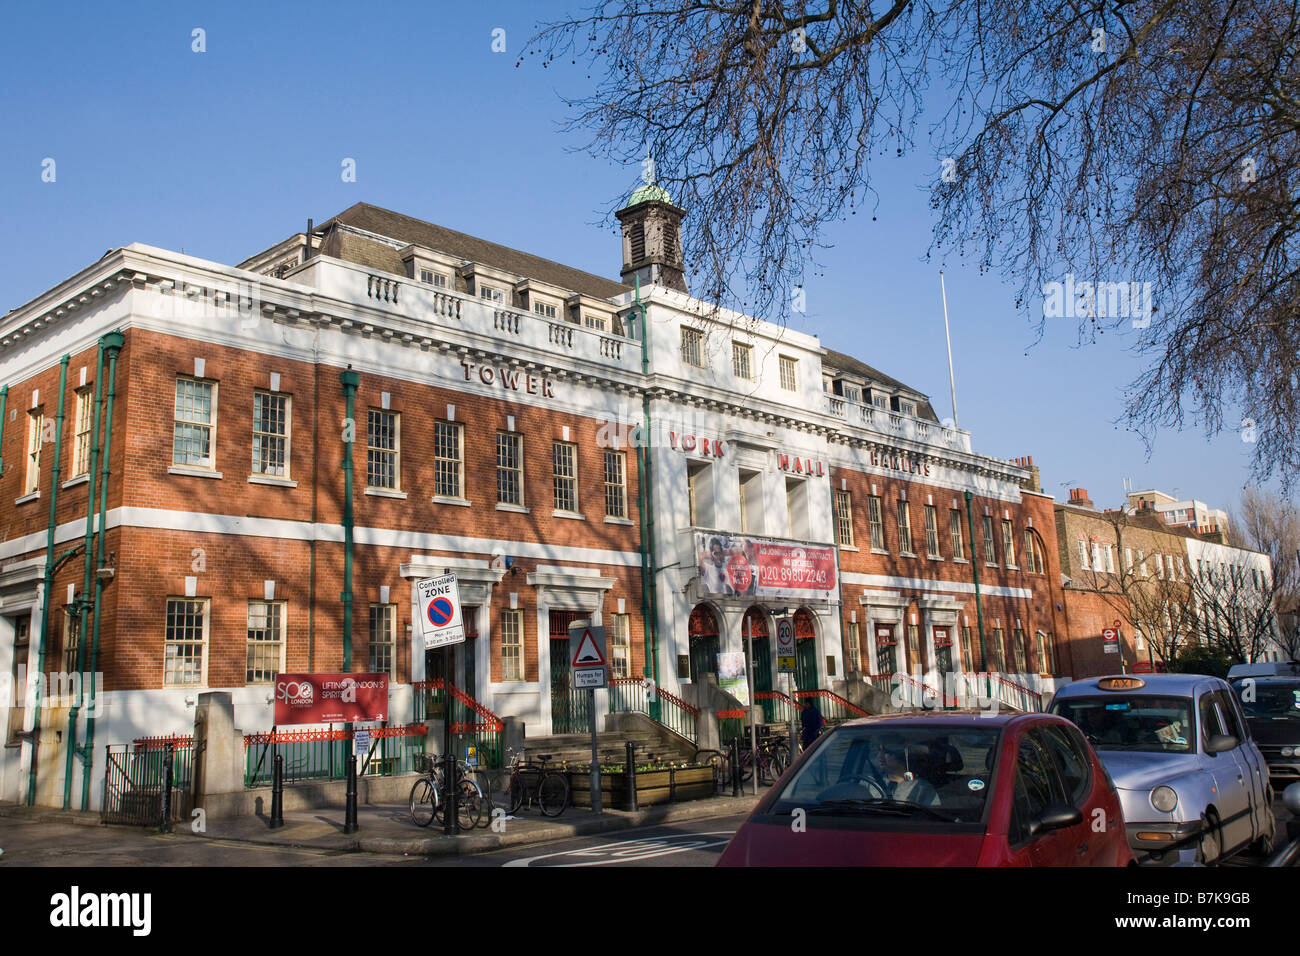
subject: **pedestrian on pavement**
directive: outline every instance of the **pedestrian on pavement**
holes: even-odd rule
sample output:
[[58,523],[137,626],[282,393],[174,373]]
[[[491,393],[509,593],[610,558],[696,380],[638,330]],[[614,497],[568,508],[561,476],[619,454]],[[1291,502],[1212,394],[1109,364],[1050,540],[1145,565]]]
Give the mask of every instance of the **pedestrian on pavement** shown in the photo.
[[817,707],[815,698],[809,697],[806,701],[801,717],[801,741],[803,750],[807,750],[815,741],[820,734],[824,725],[824,718]]

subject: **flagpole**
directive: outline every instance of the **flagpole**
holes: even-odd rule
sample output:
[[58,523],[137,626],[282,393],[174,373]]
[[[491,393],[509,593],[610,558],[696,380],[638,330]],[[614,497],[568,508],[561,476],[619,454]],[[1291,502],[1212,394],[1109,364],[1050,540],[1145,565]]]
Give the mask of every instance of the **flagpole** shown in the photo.
[[952,356],[947,305],[946,300],[946,290],[943,273],[940,269],[941,291],[945,324],[945,334],[947,342],[948,360],[950,375],[950,383],[953,414],[953,427],[958,428],[958,422],[955,392],[955,379]]

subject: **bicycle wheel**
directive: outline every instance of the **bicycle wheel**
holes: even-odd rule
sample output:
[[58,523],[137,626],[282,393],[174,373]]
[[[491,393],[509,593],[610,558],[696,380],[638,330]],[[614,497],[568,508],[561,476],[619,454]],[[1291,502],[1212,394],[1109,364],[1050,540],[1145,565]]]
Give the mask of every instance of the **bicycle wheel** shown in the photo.
[[457,796],[457,821],[461,830],[471,830],[477,827],[482,816],[483,796],[479,787],[472,781],[468,779],[462,779],[459,786]]
[[773,777],[774,781],[781,776],[789,765],[788,753],[781,749],[776,749],[771,754],[771,758]]
[[556,772],[547,772],[542,778],[538,793],[539,809],[544,816],[558,816],[568,807],[570,798],[570,785],[566,775]]
[[436,791],[427,777],[422,777],[416,781],[411,790],[409,798],[409,809],[413,820],[419,827],[428,827],[438,815],[438,799]]
[[525,802],[527,788],[524,773],[516,769],[511,771],[509,776],[506,795],[508,804],[508,813],[512,816],[518,812]]
[[753,757],[752,752],[746,751],[741,754],[739,759],[740,769],[740,778],[742,782],[748,783],[753,775]]

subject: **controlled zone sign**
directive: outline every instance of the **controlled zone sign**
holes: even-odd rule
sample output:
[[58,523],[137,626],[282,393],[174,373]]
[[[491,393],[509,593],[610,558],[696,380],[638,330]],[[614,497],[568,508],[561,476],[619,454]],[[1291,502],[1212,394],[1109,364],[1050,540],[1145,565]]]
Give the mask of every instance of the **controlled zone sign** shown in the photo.
[[573,686],[577,688],[603,688],[608,686],[607,679],[606,632],[604,627],[582,624],[569,627],[569,646]]
[[795,673],[795,635],[793,619],[788,617],[782,617],[777,620],[777,643],[778,673]]
[[441,576],[418,580],[415,585],[418,608],[418,617],[426,651],[466,641],[456,575],[450,573]]

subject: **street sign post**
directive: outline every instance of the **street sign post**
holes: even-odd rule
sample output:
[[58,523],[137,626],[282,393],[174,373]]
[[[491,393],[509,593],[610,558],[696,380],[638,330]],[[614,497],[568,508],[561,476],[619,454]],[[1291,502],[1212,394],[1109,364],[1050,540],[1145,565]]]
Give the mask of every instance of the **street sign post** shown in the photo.
[[574,687],[587,688],[588,696],[589,726],[592,752],[590,779],[590,795],[592,811],[599,814],[603,812],[601,794],[595,698],[595,689],[608,687],[607,679],[606,632],[604,626],[592,626],[586,621],[575,621],[569,627],[569,650]]
[[[446,780],[455,781],[455,766],[452,760],[452,693],[450,676],[452,672],[452,646],[466,641],[462,618],[462,612],[456,574],[450,573],[439,576],[415,581],[415,594],[418,605],[418,619],[426,651],[442,647],[444,698],[445,702],[443,759],[447,762]],[[450,835],[455,832],[458,824],[456,810],[456,786],[447,786],[448,804],[444,814],[444,833]]]

